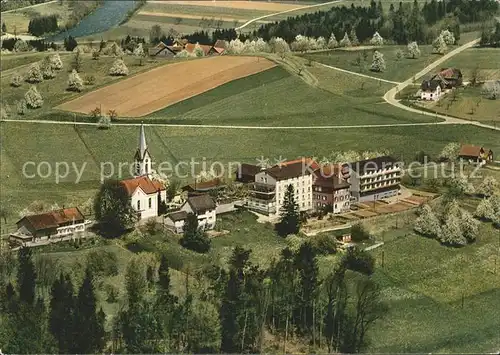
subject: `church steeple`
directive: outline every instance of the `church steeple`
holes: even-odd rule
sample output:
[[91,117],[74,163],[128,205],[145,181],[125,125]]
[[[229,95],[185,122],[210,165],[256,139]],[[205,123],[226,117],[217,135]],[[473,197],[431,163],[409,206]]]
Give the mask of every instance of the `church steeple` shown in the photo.
[[147,176],[151,174],[151,157],[148,150],[145,133],[144,126],[141,122],[139,137],[139,141],[137,150],[135,156],[135,176],[142,176],[146,175]]

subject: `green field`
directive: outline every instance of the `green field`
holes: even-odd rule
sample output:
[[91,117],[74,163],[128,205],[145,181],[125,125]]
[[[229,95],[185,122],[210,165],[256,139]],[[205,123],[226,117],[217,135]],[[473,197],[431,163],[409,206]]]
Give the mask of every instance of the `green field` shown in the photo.
[[[0,65],[2,73],[5,73],[5,71],[15,68],[20,67],[36,62],[40,61],[48,54],[41,52],[32,53],[10,54],[6,55],[2,54],[1,59]],[[70,53],[62,53],[59,55],[65,55]]]
[[[372,62],[373,49],[359,50],[347,50],[339,49],[325,52],[304,54],[305,58],[325,64],[341,68],[347,70],[393,81],[402,81],[406,80],[434,61],[440,56],[432,53],[432,46],[420,46],[421,56],[416,59],[402,58],[401,60],[397,60],[396,54],[399,49],[406,53],[406,46],[392,45],[388,45],[378,49],[384,56],[387,69],[383,72],[373,72],[369,70]],[[359,57],[360,65],[356,64]]]
[[[491,130],[467,126],[439,126],[296,130],[259,130],[192,128],[150,126],[146,128],[149,148],[157,164],[167,161],[174,165],[181,161],[189,162],[193,158],[201,164],[205,160],[209,169],[211,162],[218,161],[223,163],[234,162],[256,163],[262,155],[272,160],[281,156],[289,160],[303,156],[329,156],[333,151],[352,150],[360,151],[380,149],[387,149],[395,156],[407,161],[412,160],[418,150],[422,150],[436,157],[447,142],[464,142],[486,146],[496,151],[500,149],[498,133]],[[0,198],[4,206],[10,213],[9,224],[14,223],[20,211],[36,200],[63,205],[81,205],[94,195],[99,185],[101,163],[110,162],[118,169],[118,163],[132,163],[138,135],[138,127],[114,125],[109,131],[90,126],[57,125],[4,122],[0,124],[2,144],[0,175],[2,186]],[[44,161],[48,162],[54,171],[56,162],[74,164],[80,169],[85,165],[80,182],[75,183],[77,175],[73,170],[56,184],[55,176],[28,178],[23,175],[23,165],[27,162],[34,162],[37,166]],[[28,166],[27,175],[35,173],[33,166]],[[41,169],[43,174],[48,173],[46,163]],[[127,170],[123,169],[122,178],[128,176]],[[104,173],[109,173],[105,165]],[[184,180],[192,181],[191,177]]]

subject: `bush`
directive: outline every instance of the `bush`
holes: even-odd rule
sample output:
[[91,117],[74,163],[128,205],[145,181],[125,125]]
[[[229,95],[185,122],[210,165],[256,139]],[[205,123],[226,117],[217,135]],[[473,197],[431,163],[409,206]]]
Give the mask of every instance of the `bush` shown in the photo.
[[73,91],[80,92],[83,88],[83,82],[76,70],[73,69],[68,78],[68,85],[67,90],[69,91]]
[[109,74],[115,76],[125,76],[129,74],[129,71],[127,67],[122,59],[117,59],[115,61],[110,69]]
[[320,234],[313,238],[312,238],[311,242],[316,254],[321,255],[328,255],[336,253],[337,249],[337,243],[335,238],[331,236],[324,234]]
[[27,104],[25,99],[20,99],[22,100],[16,101],[16,106],[17,114],[20,115],[25,115],[27,111]]
[[31,86],[29,90],[25,93],[24,98],[28,107],[33,109],[37,108],[42,107],[43,103],[43,99],[41,95],[37,90],[35,86]]
[[95,76],[93,75],[86,75],[84,81],[85,85],[94,85],[95,83]]
[[369,275],[373,274],[375,265],[375,261],[373,257],[369,253],[358,248],[354,246],[347,249],[346,253],[342,257],[340,262],[343,267],[350,270],[359,272],[364,274]]
[[90,252],[87,257],[87,264],[91,271],[93,276],[101,277],[114,276],[118,275],[118,271],[117,258],[116,254],[112,252],[104,250],[96,250]]
[[30,65],[28,72],[26,76],[26,81],[30,83],[38,83],[43,81],[43,75],[39,64],[38,63],[34,63]]
[[370,235],[366,229],[361,223],[356,223],[358,224],[354,224],[351,228],[351,240],[354,242],[359,242],[370,239]]
[[13,75],[11,81],[11,86],[15,87],[19,87],[21,86],[23,81],[23,77],[18,73],[17,73]]
[[111,119],[107,116],[102,116],[99,118],[98,125],[98,129],[109,129],[111,126]]

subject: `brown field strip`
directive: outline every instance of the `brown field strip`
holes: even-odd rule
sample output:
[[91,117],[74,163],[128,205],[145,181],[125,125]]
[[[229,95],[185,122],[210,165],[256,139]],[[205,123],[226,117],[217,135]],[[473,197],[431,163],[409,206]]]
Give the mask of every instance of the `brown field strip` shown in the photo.
[[153,0],[147,2],[154,4],[170,5],[168,4],[177,5],[204,6],[209,7],[218,7],[239,9],[260,10],[268,11],[273,12],[277,12],[299,8],[305,5],[303,4],[297,4],[283,3],[273,2],[251,1],[192,1],[188,0],[184,1],[168,1]]
[[274,67],[276,64],[264,58],[239,56],[223,56],[192,60],[162,66],[91,92],[55,107],[58,109],[75,112],[88,113],[100,105],[103,113],[111,109],[117,111],[119,117],[141,117],[159,110],[173,104],[215,88],[236,79],[242,78]]

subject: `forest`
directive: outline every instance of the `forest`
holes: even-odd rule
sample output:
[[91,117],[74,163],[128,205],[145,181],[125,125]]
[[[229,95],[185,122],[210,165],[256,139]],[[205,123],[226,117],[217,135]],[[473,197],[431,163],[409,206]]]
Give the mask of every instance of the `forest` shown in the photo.
[[[117,353],[154,353],[163,352],[217,353],[262,352],[265,341],[268,350],[270,337],[274,351],[292,351],[292,342],[304,344],[310,349],[333,352],[360,352],[367,346],[369,331],[374,322],[383,316],[386,307],[380,301],[379,287],[371,278],[374,268],[374,260],[368,253],[354,247],[347,250],[326,275],[320,276],[317,259],[319,250],[309,242],[303,242],[300,246],[285,248],[266,270],[250,261],[252,251],[239,247],[234,248],[227,267],[211,266],[197,272],[186,270],[182,296],[173,293],[168,259],[151,253],[133,255],[127,264],[122,292],[109,294],[119,305],[117,314],[104,314],[96,295],[101,276],[117,273],[116,260],[105,253],[92,252],[88,255],[83,280],[79,281],[68,274],[61,273],[52,284],[44,287],[44,273],[37,274],[38,264],[31,249],[20,248],[16,259],[12,253],[3,256],[0,295],[0,341],[3,351],[10,353],[99,353],[103,351]],[[145,259],[153,259],[153,263],[144,263]]]

